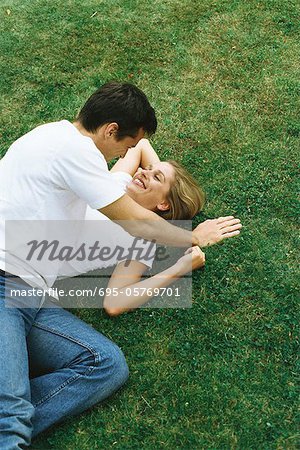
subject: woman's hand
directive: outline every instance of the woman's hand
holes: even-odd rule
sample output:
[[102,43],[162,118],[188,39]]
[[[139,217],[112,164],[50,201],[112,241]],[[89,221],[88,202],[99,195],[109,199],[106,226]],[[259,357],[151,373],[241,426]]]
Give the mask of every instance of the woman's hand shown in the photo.
[[180,268],[180,271],[184,274],[191,271],[191,270],[195,270],[204,266],[205,264],[205,255],[202,251],[198,246],[194,246],[186,250],[185,254],[177,261],[176,266]]
[[216,219],[208,220],[198,225],[193,231],[197,236],[200,247],[204,247],[211,246],[227,238],[233,237],[240,234],[240,230],[242,226],[239,219],[237,219],[232,216],[228,216],[226,217],[221,217]]

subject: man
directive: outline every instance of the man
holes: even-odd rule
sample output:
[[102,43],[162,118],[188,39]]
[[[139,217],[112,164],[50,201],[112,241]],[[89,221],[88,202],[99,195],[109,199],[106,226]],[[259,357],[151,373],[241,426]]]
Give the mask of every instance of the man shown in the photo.
[[[134,86],[127,83],[110,83],[103,86],[88,99],[74,123],[65,120],[40,126],[14,142],[0,163],[0,299],[0,363],[0,409],[0,449],[20,448],[30,443],[33,422],[35,434],[50,426],[53,413],[61,408],[62,414],[75,414],[84,409],[82,405],[74,404],[75,400],[85,402],[85,407],[90,406],[113,392],[125,382],[128,372],[124,357],[117,346],[86,326],[81,325],[83,331],[94,344],[91,350],[86,344],[86,352],[91,351],[93,358],[74,347],[76,339],[71,337],[65,349],[66,354],[74,353],[73,359],[66,368],[64,363],[52,380],[46,385],[53,383],[53,389],[43,393],[43,376],[38,376],[29,382],[26,340],[32,340],[33,325],[43,303],[43,298],[37,294],[32,298],[30,291],[31,286],[45,288],[54,283],[55,273],[52,278],[27,262],[13,255],[8,256],[10,249],[5,247],[4,230],[6,220],[26,221],[83,221],[87,205],[102,212],[110,219],[119,222],[130,234],[150,240],[154,238],[160,243],[179,246],[199,245],[206,246],[239,233],[239,220],[229,217],[227,221],[210,221],[198,226],[192,233],[174,226],[150,211],[138,205],[116,185],[107,168],[107,161],[124,154],[146,134],[150,135],[156,131],[157,122],[154,111],[144,93]],[[82,383],[92,366],[94,370],[94,380],[88,379],[78,388],[77,393],[57,406],[57,393],[70,383]],[[40,329],[66,338],[65,321],[72,320],[66,311],[62,322],[57,312],[50,325],[60,320],[60,331],[53,330],[48,323],[44,330],[40,323],[35,328],[35,334]],[[28,298],[16,298],[11,292],[20,287],[27,292]],[[16,308],[5,308],[5,296],[14,302]],[[99,361],[101,353],[108,355],[102,366]],[[51,358],[52,354],[50,350],[42,356]],[[25,304],[31,295],[30,309]],[[72,322],[73,329],[77,330],[78,322]]]

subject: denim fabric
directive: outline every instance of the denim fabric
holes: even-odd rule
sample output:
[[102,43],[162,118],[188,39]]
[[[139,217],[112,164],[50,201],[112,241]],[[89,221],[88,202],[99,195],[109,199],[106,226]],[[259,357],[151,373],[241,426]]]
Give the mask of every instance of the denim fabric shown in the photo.
[[[128,376],[128,368],[123,354],[117,345],[72,314],[57,305],[50,302],[41,309],[44,299],[36,297],[34,302],[30,299],[31,306],[35,303],[35,307],[26,308],[26,298],[12,300],[15,306],[19,303],[21,307],[10,307],[5,306],[4,278],[0,276],[0,446],[1,450],[12,450],[28,447],[32,438],[50,426],[65,418],[81,412],[109,396],[124,384]],[[11,287],[24,289],[24,283],[17,279],[7,280]]]

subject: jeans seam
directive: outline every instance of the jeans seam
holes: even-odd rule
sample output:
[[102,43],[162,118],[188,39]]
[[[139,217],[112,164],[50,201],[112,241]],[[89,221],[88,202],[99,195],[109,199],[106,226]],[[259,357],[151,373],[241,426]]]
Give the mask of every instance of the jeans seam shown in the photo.
[[[97,352],[90,346],[83,342],[68,335],[64,333],[51,328],[44,325],[39,324],[38,322],[34,322],[33,326],[55,334],[70,340],[73,342],[90,351],[94,358],[95,365],[99,365],[101,355]],[[59,386],[50,392],[35,404],[32,406],[36,407],[40,405],[48,400],[58,393],[65,387],[72,382],[75,381],[82,376],[89,376],[95,367],[90,366],[84,374],[77,374],[69,378],[65,381]]]
[[95,364],[99,364],[100,361],[101,363],[101,355],[97,352],[90,346],[84,342],[77,339],[65,333],[59,331],[47,326],[43,325],[38,322],[35,322],[31,325],[36,327],[52,333],[65,338],[79,345],[84,348],[89,350],[92,354],[94,358],[95,362]]
[[[36,403],[32,405],[36,408],[38,406],[39,406],[47,401],[53,397],[57,394],[65,387],[72,382],[77,380],[81,375],[79,374],[77,374],[67,380],[55,389],[50,392],[45,396]],[[93,366],[89,369],[89,373],[92,369],[93,371]]]
[[[95,365],[99,365],[101,355],[97,352],[92,347],[85,343],[67,334],[49,327],[42,325],[37,322],[34,322],[33,326],[65,338],[77,344],[91,352],[94,358]],[[61,391],[65,387],[82,376],[89,376],[96,367],[90,366],[85,373],[81,374],[77,374],[69,378],[63,383],[59,386],[50,392],[33,405],[35,408],[53,397]],[[65,366],[68,367],[70,366]]]

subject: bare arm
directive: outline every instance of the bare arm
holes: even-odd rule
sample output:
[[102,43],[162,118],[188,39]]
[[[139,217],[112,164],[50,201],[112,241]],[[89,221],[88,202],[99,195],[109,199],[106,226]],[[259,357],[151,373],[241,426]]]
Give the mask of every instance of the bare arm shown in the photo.
[[152,165],[160,161],[159,157],[147,139],[141,139],[136,146],[129,149],[124,157],[119,159],[114,165],[111,170],[111,172],[115,172],[120,171],[128,173],[132,176],[135,174],[139,167],[145,168],[150,165]]
[[100,210],[98,210],[110,219],[116,222],[132,235],[137,237],[141,237],[150,241],[155,239],[157,243],[179,247],[188,247],[192,245],[200,245],[197,234],[172,225],[152,211],[145,209],[125,194],[125,195],[116,201]]
[[139,146],[136,146],[129,149],[128,150],[126,154],[123,158],[119,158],[118,160],[111,169],[110,172],[119,172],[117,171],[125,172],[133,176],[136,172],[140,166],[141,158],[141,150],[137,147]]
[[141,160],[140,167],[145,168],[156,163],[160,161],[160,159],[157,154],[156,152],[150,143],[149,140],[145,139],[141,139],[137,145],[141,150]]
[[158,289],[166,287],[190,271],[203,266],[205,262],[205,254],[197,247],[193,247],[189,252],[177,261],[174,265],[160,273],[150,278],[140,281],[142,275],[146,268],[145,265],[137,261],[130,261],[130,264],[126,267],[124,262],[118,264],[109,282],[108,287],[111,291],[111,295],[106,295],[104,302],[105,311],[111,316],[116,316],[131,309],[136,308],[147,302],[152,296],[154,289]]
[[[140,206],[125,194],[122,198],[100,210],[105,215],[113,221],[121,220],[120,225],[133,236],[142,237],[149,240],[156,239],[158,243],[174,246],[181,246],[198,245],[202,247],[210,246],[227,238],[239,235],[241,226],[240,221],[232,216],[223,217],[212,220],[208,220],[198,226],[191,232],[186,231],[173,226],[149,211]],[[121,171],[134,175],[134,174],[140,166],[144,168],[159,161],[159,157],[147,139],[141,139],[135,147],[129,149],[124,157],[118,160],[111,170],[112,172]],[[136,221],[139,220],[143,220],[142,224]]]
[[235,219],[233,216],[221,217],[220,218],[206,221],[197,226],[192,232],[187,230],[182,229],[171,224],[153,212],[146,209],[139,205],[126,194],[111,204],[99,210],[110,219],[118,223],[133,236],[140,237],[150,241],[155,239],[157,243],[179,247],[188,247],[192,245],[198,245],[202,247],[210,246],[222,241],[227,238],[230,238],[238,235],[242,226],[239,219]]

